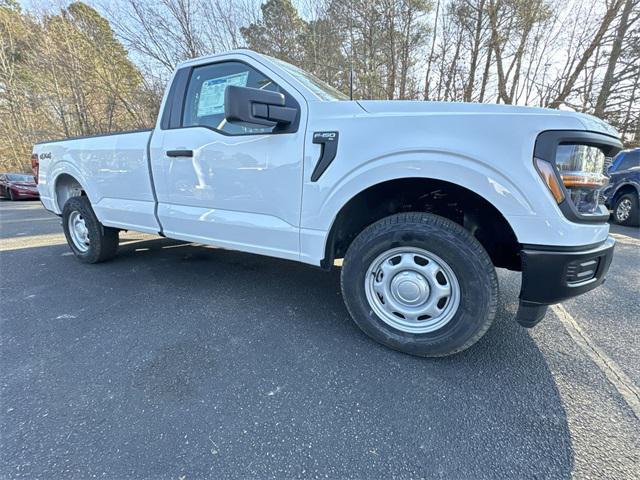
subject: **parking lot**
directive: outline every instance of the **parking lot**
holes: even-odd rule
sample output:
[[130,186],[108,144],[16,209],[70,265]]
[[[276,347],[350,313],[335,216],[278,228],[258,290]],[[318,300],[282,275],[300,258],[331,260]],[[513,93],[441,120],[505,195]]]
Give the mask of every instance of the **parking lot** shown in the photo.
[[640,474],[640,322],[640,236],[636,229],[611,227],[618,244],[608,280],[601,288],[553,309],[536,329],[526,330],[514,323],[520,275],[499,270],[501,296],[496,321],[484,338],[473,348],[456,356],[436,360],[415,358],[389,350],[368,339],[351,321],[340,298],[339,274],[285,261],[193,245],[136,233],[123,234],[119,257],[108,263],[85,266],[74,259],[64,240],[58,218],[44,211],[38,202],[0,202],[0,477],[5,478],[335,478],[638,478]]

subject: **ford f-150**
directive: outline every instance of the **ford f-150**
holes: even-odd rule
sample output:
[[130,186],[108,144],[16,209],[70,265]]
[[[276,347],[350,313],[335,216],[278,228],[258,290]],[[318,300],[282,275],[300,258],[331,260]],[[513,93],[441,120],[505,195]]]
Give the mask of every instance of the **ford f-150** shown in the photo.
[[328,269],[341,266],[342,294],[350,315],[366,334],[391,348],[420,356],[442,356],[461,351],[475,343],[489,328],[497,310],[498,283],[495,266],[523,272],[516,321],[528,328],[540,322],[548,306],[593,289],[603,282],[613,255],[614,241],[608,234],[607,211],[597,198],[606,181],[602,165],[623,147],[615,130],[600,119],[574,112],[503,105],[409,101],[354,101],[311,75],[286,63],[245,49],[180,63],[171,80],[154,129],[38,143],[31,156],[43,205],[60,217],[69,246],[80,261],[95,264],[117,254],[119,230],[148,232],[176,239],[298,261]]

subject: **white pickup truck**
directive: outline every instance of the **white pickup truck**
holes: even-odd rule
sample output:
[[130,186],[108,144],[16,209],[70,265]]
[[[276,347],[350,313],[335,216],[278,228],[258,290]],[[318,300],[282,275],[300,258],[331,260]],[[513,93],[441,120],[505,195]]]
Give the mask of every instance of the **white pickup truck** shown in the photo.
[[171,238],[298,261],[328,269],[342,258],[341,282],[344,301],[353,319],[366,334],[391,348],[420,356],[441,356],[459,352],[475,343],[488,330],[496,311],[498,288],[495,266],[523,272],[517,321],[530,328],[544,316],[547,306],[591,290],[602,283],[612,260],[614,241],[608,236],[607,211],[597,200],[604,183],[603,162],[623,148],[615,130],[597,118],[571,112],[500,105],[403,101],[353,101],[309,74],[289,64],[245,49],[184,62],[175,71],[153,130],[69,139],[36,144],[32,158],[44,207],[60,216],[69,247],[82,262],[96,263],[116,255],[119,230],[150,232]]

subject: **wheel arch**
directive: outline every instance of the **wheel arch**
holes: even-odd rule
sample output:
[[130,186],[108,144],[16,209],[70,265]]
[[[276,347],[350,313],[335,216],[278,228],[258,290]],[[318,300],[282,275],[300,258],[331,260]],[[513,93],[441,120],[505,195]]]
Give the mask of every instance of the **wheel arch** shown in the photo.
[[80,182],[76,178],[71,175],[66,173],[62,173],[56,177],[54,185],[54,197],[56,206],[61,213],[65,204],[70,198],[77,196],[86,195],[84,188]]
[[619,198],[621,196],[628,193],[637,193],[640,197],[640,186],[634,182],[624,182],[617,187],[612,197],[611,207],[613,208],[615,205],[615,203]]
[[362,189],[343,204],[334,217],[325,242],[324,255],[321,265],[326,268],[330,268],[336,258],[342,258],[350,244],[362,230],[378,220],[387,216],[402,212],[417,211],[432,213],[448,218],[466,228],[478,239],[490,256],[495,265],[516,270],[521,270],[519,255],[520,245],[514,230],[507,219],[493,203],[482,195],[465,186],[445,180],[427,177],[402,177],[379,182]]
[[63,160],[51,165],[45,175],[41,175],[41,199],[47,208],[59,215],[62,215],[62,210],[66,201],[73,196],[82,195],[86,195],[90,200],[93,205],[97,198],[96,192],[93,191],[90,184],[79,169],[74,164]]

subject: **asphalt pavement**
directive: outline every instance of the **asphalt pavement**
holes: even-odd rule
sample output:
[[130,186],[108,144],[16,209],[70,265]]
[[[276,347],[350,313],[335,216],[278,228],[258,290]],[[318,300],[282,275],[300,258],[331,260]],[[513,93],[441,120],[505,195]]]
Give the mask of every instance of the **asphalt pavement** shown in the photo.
[[84,479],[315,478],[347,479],[408,478],[640,478],[640,424],[637,399],[640,382],[640,236],[635,229],[613,226],[618,245],[608,280],[602,287],[550,311],[542,323],[530,331],[514,323],[520,274],[499,270],[500,300],[496,322],[479,343],[461,355],[435,360],[411,357],[379,346],[361,333],[348,316],[340,295],[339,275],[292,262],[204,247],[136,233],[123,234],[119,256],[100,265],[83,265],[73,257],[64,240],[58,218],[44,211],[38,202],[0,202],[0,478]]

